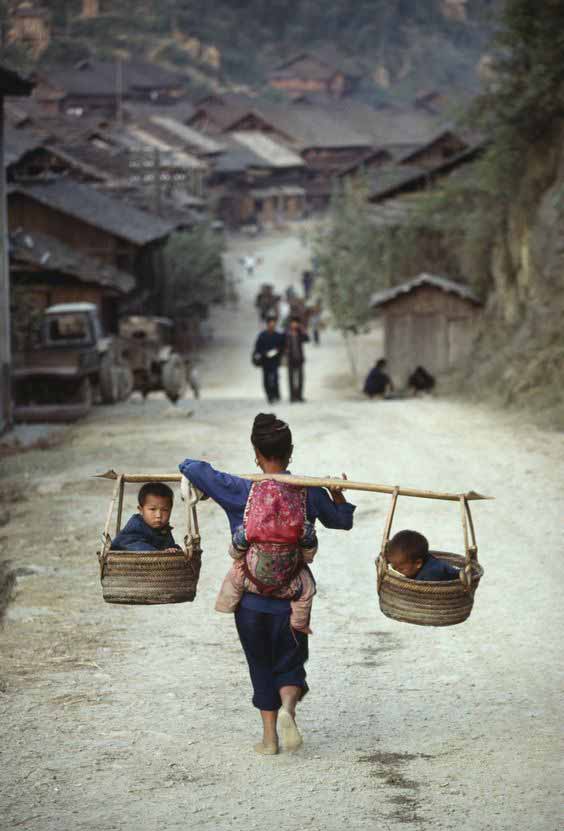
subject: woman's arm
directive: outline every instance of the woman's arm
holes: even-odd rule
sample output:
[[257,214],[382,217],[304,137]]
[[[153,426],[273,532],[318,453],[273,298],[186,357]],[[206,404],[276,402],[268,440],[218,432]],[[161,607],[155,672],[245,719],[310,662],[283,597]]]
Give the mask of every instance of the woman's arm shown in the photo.
[[323,488],[308,488],[308,518],[313,522],[317,517],[323,525],[328,528],[344,530],[350,530],[353,526],[353,516],[356,506],[347,502],[342,494],[340,495],[343,501],[335,502]]
[[180,471],[189,481],[223,508],[228,515],[232,531],[243,522],[243,515],[251,485],[250,481],[216,470],[207,462],[189,459],[185,459],[179,466]]

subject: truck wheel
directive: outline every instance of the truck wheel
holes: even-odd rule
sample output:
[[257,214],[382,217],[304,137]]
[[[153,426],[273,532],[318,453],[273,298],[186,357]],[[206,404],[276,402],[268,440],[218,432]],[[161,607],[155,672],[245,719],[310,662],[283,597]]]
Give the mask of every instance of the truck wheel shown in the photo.
[[186,368],[184,362],[178,354],[172,354],[162,366],[161,374],[162,386],[167,396],[172,403],[176,403],[185,393],[187,386]]
[[115,366],[108,357],[103,357],[99,372],[99,384],[101,399],[104,404],[114,404],[119,400],[120,386],[120,372],[119,367]]
[[119,401],[123,401],[127,400],[133,391],[134,383],[134,378],[131,369],[127,366],[122,365],[118,367],[119,379]]

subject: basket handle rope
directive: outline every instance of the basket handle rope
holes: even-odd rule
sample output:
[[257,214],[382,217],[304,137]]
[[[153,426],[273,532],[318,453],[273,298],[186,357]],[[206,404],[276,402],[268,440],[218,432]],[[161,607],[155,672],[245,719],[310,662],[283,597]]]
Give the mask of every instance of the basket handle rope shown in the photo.
[[200,546],[201,540],[199,530],[199,526],[196,505],[198,501],[198,496],[192,485],[188,481],[188,489],[186,501],[187,517],[187,533],[184,539],[185,547],[185,553],[188,560],[192,560],[195,553],[200,553],[201,549]]
[[474,579],[474,571],[473,564],[477,562],[477,555],[478,549],[476,541],[473,522],[468,502],[466,495],[460,495],[460,501],[461,515],[464,539],[465,555],[465,567],[459,572],[460,579],[464,587],[468,591],[472,591]]
[[386,555],[386,549],[395,512],[397,501],[400,491],[400,486],[395,486],[392,493],[392,500],[388,511],[383,536],[380,555],[377,560],[377,586],[379,592],[381,584],[388,565]]
[[[475,536],[474,526],[466,493],[459,496],[464,541],[465,559],[465,565],[459,572],[459,578],[465,590],[469,592],[473,591],[474,577],[474,565],[477,561],[477,555],[478,549]],[[377,587],[379,592],[388,566],[386,552],[400,488],[396,486],[393,491],[392,498],[385,525],[380,555],[377,559]]]
[[102,538],[103,544],[102,550],[98,554],[101,579],[104,575],[104,568],[111,545],[110,527],[114,506],[119,499],[118,520],[116,529],[116,533],[120,531],[121,518],[121,514],[123,506],[124,480],[124,475],[120,473],[117,477],[112,496],[108,510],[106,521]]

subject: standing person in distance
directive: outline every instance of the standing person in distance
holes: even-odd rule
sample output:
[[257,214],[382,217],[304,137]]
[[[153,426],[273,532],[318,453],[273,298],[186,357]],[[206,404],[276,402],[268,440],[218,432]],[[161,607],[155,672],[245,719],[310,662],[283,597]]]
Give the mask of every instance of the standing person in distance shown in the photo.
[[277,318],[275,314],[269,313],[266,318],[266,328],[258,335],[253,352],[252,361],[254,365],[262,368],[263,374],[263,384],[267,400],[271,404],[280,400],[279,383],[279,367],[281,358],[285,345],[285,336],[276,330]]
[[305,360],[303,344],[310,340],[303,326],[299,317],[295,316],[291,318],[289,328],[286,335],[286,343],[285,348],[287,359],[288,369],[290,402],[304,402],[303,393],[304,373],[303,368]]

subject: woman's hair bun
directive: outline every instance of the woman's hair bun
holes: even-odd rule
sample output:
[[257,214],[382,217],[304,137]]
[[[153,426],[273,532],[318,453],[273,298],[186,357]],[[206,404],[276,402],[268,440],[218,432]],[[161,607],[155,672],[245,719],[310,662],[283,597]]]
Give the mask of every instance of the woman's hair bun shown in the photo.
[[253,429],[253,433],[266,433],[271,431],[276,428],[277,422],[281,424],[274,414],[260,413],[254,418]]
[[279,419],[273,414],[259,413],[254,420],[251,436],[251,442],[255,447],[268,458],[278,458],[282,459],[291,454],[292,446],[292,438],[289,426],[283,421]]

